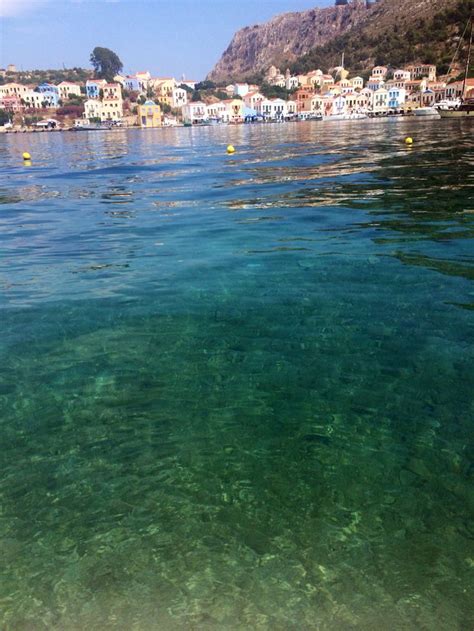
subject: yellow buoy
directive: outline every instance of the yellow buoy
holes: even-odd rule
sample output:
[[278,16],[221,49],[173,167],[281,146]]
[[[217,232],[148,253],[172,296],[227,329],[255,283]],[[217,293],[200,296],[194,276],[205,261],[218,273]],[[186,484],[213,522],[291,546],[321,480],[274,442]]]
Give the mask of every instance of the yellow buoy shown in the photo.
[[409,145],[413,144],[413,139],[411,137],[407,137],[405,138],[405,142],[408,146]]
[[228,145],[227,148],[227,153],[229,154],[233,154],[235,151],[235,149],[233,145]]
[[31,156],[30,153],[26,152],[25,151],[22,155],[23,159],[26,160],[31,160]]

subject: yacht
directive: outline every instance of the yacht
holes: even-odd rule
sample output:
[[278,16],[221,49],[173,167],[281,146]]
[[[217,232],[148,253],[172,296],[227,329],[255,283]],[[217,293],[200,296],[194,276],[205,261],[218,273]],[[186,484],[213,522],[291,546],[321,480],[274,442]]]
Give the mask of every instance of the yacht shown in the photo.
[[470,35],[469,44],[465,68],[462,90],[462,97],[457,105],[450,107],[442,107],[438,106],[438,111],[441,118],[464,118],[469,117],[474,119],[474,98],[465,99],[464,97],[466,90],[466,84],[468,76],[472,43],[473,36],[474,12],[470,17]]

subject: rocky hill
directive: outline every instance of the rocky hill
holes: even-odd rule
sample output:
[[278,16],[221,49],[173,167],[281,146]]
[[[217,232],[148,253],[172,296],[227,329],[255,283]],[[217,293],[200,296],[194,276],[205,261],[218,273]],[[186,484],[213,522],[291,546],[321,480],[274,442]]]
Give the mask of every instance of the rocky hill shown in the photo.
[[[312,9],[304,12],[281,14],[264,24],[247,27],[238,31],[219,61],[207,77],[217,82],[250,78],[265,70],[272,64],[284,68],[289,65],[298,71],[306,71],[308,65],[314,64],[326,68],[337,63],[341,52],[346,51],[346,61],[360,71],[374,62],[399,64],[417,60],[435,63],[447,63],[460,35],[474,4],[474,0],[380,0],[375,3],[367,3],[361,0],[353,0],[346,5]],[[398,59],[388,58],[401,46],[402,54],[398,54]],[[437,41],[432,45],[433,38]]]

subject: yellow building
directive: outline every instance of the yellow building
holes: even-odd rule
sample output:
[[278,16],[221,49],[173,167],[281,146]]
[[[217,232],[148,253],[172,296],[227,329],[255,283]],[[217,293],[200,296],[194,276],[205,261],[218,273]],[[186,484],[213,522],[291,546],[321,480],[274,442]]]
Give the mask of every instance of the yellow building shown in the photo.
[[159,101],[173,107],[173,92],[177,85],[177,81],[173,78],[158,78],[150,81],[150,85]]
[[160,106],[156,104],[152,100],[148,100],[143,104],[138,106],[138,113],[137,111],[139,127],[148,128],[158,127],[162,125],[162,119],[161,110]]

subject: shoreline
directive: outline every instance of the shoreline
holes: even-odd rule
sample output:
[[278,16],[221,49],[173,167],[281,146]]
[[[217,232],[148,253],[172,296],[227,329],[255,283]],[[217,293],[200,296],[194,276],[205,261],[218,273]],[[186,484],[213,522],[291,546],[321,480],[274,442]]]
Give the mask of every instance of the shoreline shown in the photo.
[[184,128],[214,128],[242,126],[256,126],[272,124],[289,124],[312,123],[322,124],[333,123],[344,123],[384,121],[427,120],[443,120],[438,114],[424,116],[406,115],[375,116],[355,119],[330,119],[332,118],[281,121],[267,121],[253,122],[231,123],[205,124],[185,125],[181,123],[176,125],[151,127],[127,126],[93,129],[76,129],[73,127],[50,129],[32,129],[28,128],[10,129],[4,129],[0,128],[0,134],[10,135],[11,134],[36,134],[95,132],[111,132],[115,133],[127,130],[144,131]]

